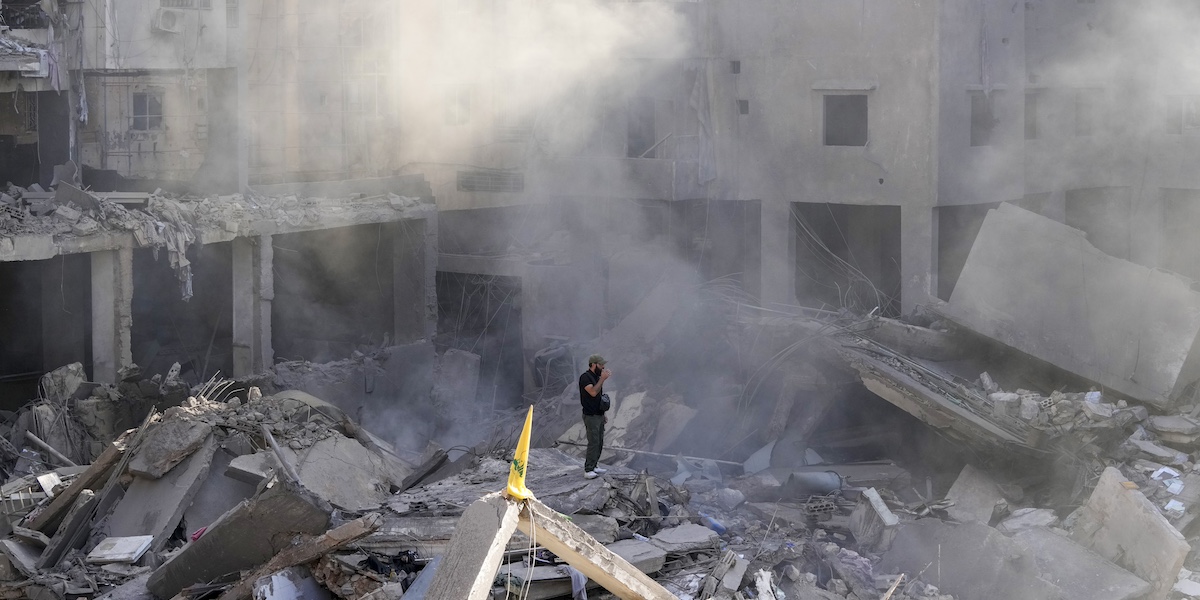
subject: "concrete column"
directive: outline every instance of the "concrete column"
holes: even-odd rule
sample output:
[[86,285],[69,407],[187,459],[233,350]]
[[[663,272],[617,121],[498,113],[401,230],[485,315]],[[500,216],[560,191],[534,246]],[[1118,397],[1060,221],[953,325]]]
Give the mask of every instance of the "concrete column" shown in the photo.
[[271,336],[271,306],[273,299],[273,249],[271,235],[247,238],[241,237],[233,239],[232,280],[233,375],[237,377],[260,372],[273,364],[273,352]]
[[793,228],[791,222],[790,202],[776,200],[762,200],[760,209],[761,223],[760,237],[761,251],[761,293],[760,302],[765,306],[775,303],[790,305],[797,304],[795,293],[795,249],[792,237]]
[[436,334],[437,308],[436,287],[437,235],[436,214],[431,211],[427,218],[401,221],[394,224],[391,229],[393,233],[393,261],[394,343],[405,343],[425,339],[431,340]]
[[131,248],[125,247],[116,250],[91,252],[92,340],[92,376],[94,381],[100,383],[116,383],[118,369],[132,364],[131,336],[133,283],[132,278],[133,253]]
[[935,211],[931,205],[906,205],[901,206],[901,309],[903,314],[910,314],[917,305],[927,303],[936,295],[936,260],[937,248],[935,232]]

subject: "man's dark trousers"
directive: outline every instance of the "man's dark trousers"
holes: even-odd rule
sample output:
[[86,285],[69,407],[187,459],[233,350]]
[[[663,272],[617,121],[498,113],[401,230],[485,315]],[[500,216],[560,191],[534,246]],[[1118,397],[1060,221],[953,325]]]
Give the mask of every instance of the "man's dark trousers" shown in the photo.
[[602,452],[605,421],[605,415],[584,415],[583,418],[588,442],[584,467],[585,472],[589,472],[596,468]]

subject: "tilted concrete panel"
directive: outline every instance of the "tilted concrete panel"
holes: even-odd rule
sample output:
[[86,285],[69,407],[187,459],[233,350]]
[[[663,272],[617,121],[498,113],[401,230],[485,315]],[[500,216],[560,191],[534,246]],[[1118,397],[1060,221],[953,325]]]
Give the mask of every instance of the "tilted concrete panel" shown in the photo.
[[1197,378],[1197,359],[1192,351],[1200,326],[1200,294],[1192,290],[1190,280],[1172,273],[1146,267],[1102,253],[1088,242],[1083,232],[1012,205],[1002,204],[987,215],[944,313],[947,317],[979,333],[1114,390],[1161,408],[1170,407],[1183,388]]

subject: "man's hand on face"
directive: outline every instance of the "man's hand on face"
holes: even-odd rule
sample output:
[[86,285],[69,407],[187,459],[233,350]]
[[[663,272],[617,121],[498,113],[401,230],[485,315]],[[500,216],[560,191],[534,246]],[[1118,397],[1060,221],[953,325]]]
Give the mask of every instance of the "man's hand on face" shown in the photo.
[[600,376],[602,380],[606,379],[610,377],[611,377],[611,370],[606,367],[604,367],[602,371]]

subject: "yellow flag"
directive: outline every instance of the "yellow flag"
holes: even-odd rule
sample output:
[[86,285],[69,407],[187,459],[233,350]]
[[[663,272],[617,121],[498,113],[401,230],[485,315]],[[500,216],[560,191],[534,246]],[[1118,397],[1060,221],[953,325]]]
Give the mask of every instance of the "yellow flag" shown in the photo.
[[516,500],[526,500],[534,495],[525,487],[525,479],[528,463],[528,454],[531,435],[533,406],[531,405],[528,412],[526,421],[522,432],[511,464],[506,493],[509,498]]

